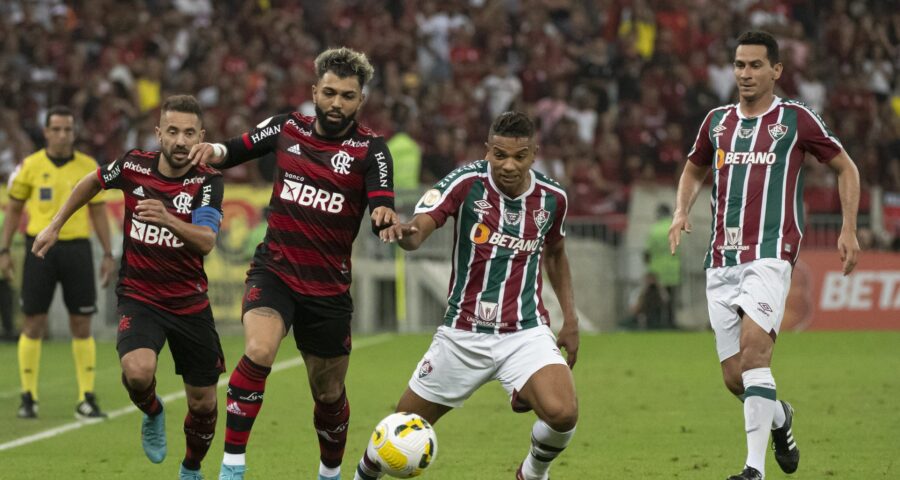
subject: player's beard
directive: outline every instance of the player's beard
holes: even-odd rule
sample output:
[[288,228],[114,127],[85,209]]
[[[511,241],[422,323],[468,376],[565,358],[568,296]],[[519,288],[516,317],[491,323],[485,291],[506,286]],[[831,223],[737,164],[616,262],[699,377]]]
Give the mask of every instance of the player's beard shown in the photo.
[[344,131],[354,120],[357,112],[355,111],[351,114],[346,116],[342,116],[341,120],[337,122],[328,117],[326,113],[316,105],[315,108],[317,122],[328,137],[333,137],[338,135]]
[[[190,163],[190,161],[187,156],[191,149],[180,149],[177,147],[173,147],[169,149],[162,149],[162,155],[164,159],[173,170],[178,170],[184,167]],[[176,153],[180,154],[184,154],[180,160],[174,156]]]

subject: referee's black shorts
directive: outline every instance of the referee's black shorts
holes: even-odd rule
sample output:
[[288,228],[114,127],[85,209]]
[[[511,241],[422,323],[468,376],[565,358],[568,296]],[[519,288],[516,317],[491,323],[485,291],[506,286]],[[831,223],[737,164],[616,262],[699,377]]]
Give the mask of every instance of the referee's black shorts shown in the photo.
[[58,282],[62,284],[64,302],[70,314],[83,315],[90,315],[96,312],[96,289],[91,245],[89,239],[78,239],[57,242],[47,253],[44,259],[39,258],[31,252],[34,237],[26,235],[26,253],[23,270],[22,293],[22,306],[24,315],[37,315],[47,313]]

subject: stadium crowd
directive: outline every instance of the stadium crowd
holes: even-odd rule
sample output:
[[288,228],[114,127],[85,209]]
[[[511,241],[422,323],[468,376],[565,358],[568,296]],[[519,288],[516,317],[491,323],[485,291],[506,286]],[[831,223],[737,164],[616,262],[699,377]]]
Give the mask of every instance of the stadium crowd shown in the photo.
[[[673,185],[704,115],[712,107],[735,100],[730,43],[742,30],[764,28],[780,38],[785,73],[777,85],[779,95],[802,100],[822,115],[860,168],[864,190],[877,185],[887,192],[900,192],[900,10],[878,0],[346,0],[323,2],[312,0],[133,0],[32,0],[0,3],[0,175],[6,175],[41,143],[42,115],[51,104],[71,105],[80,123],[78,147],[104,163],[116,159],[130,144],[156,149],[154,126],[161,100],[172,93],[193,93],[204,104],[207,138],[218,140],[238,135],[274,112],[312,111],[311,90],[315,54],[328,46],[346,45],[366,52],[377,69],[361,119],[371,128],[403,146],[394,152],[400,189],[431,183],[460,163],[483,156],[483,134],[496,114],[510,108],[525,110],[538,121],[542,150],[536,167],[563,181],[572,197],[570,215],[600,218],[625,212],[631,187],[637,183]],[[812,213],[838,213],[840,208],[833,174],[811,161],[806,180],[808,207]],[[271,161],[226,171],[229,181],[264,182],[272,170]],[[871,248],[887,244],[888,238],[873,238]],[[869,209],[869,196],[864,192],[861,213]]]

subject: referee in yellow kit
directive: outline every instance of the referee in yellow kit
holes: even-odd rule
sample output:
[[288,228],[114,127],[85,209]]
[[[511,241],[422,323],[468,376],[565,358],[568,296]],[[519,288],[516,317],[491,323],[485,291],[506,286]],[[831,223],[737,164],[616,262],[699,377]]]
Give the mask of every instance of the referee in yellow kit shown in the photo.
[[26,248],[22,284],[22,305],[25,318],[18,344],[18,359],[22,390],[22,402],[17,415],[22,418],[36,418],[38,411],[38,375],[42,339],[47,327],[47,314],[57,283],[62,283],[64,302],[69,312],[70,328],[73,336],[72,347],[79,393],[75,414],[79,418],[101,418],[106,416],[97,405],[94,389],[96,350],[90,327],[91,316],[96,312],[96,293],[90,237],[90,219],[104,252],[100,275],[102,286],[106,286],[115,267],[111,252],[109,227],[101,194],[92,199],[87,209],[77,211],[60,232],[60,240],[42,260],[31,253],[31,246],[35,236],[47,225],[66,200],[76,183],[87,174],[97,169],[97,163],[92,157],[74,150],[74,115],[68,107],[56,106],[48,111],[43,132],[48,146],[24,159],[11,176],[9,192],[10,200],[0,239],[0,271],[5,278],[10,278],[13,270],[9,246],[20,222],[23,210],[27,203],[29,218],[26,231]]

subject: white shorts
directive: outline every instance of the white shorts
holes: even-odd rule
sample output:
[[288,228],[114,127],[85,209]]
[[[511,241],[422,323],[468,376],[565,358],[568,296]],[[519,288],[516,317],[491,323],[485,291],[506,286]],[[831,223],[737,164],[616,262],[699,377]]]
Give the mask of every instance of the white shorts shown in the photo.
[[740,352],[741,319],[738,313],[740,309],[767,332],[778,333],[783,319],[785,305],[791,282],[792,264],[781,259],[765,258],[735,266],[706,269],[707,283],[706,291],[711,325],[715,333],[717,349],[720,362]]
[[418,364],[409,382],[410,389],[428,401],[455,408],[459,407],[480,387],[491,380],[498,379],[513,401],[532,375],[545,366],[555,364],[567,365],[557,346],[555,337],[547,325],[540,326],[502,335],[471,332],[443,326],[439,327],[428,350]]

